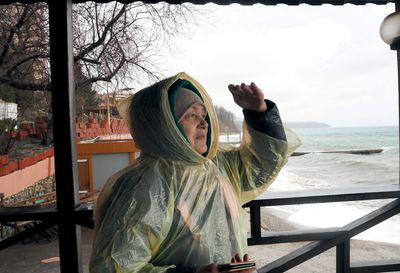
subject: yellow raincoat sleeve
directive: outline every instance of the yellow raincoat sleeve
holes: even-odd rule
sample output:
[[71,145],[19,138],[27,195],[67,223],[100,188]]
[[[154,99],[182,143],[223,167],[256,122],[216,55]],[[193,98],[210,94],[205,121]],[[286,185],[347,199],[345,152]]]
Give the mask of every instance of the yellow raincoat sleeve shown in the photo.
[[271,137],[252,128],[244,121],[243,130],[243,137],[239,148],[222,148],[217,155],[219,166],[222,163],[223,168],[241,199],[241,203],[244,204],[254,199],[268,188],[274,180],[292,152],[300,145],[300,142],[295,134],[285,127],[285,132],[287,137],[286,141]]
[[95,235],[90,269],[91,273],[113,272],[124,273],[133,273],[138,272],[155,273],[164,272],[175,265],[157,266],[152,265],[152,258],[170,229],[173,215],[173,193],[166,181],[150,171],[143,172],[136,170],[131,170],[122,175],[115,181],[108,181],[103,191],[104,195],[100,196],[96,211],[96,220]]

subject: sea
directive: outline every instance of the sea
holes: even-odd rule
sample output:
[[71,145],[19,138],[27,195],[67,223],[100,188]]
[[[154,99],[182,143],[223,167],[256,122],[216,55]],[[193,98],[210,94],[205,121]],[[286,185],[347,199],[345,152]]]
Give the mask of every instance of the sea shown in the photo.
[[[399,128],[395,126],[389,127],[350,127],[338,128],[332,127],[310,128],[299,128],[293,129],[303,143],[296,152],[308,152],[303,155],[290,157],[288,161],[268,191],[282,191],[365,187],[374,186],[399,185]],[[343,226],[388,203],[393,200],[368,200],[360,201],[282,206],[269,208],[268,211],[292,224],[301,228],[326,228]],[[383,242],[395,244],[400,244],[400,215],[396,215],[360,234],[353,238],[358,239]],[[325,153],[323,152],[361,150],[369,150],[372,149],[382,149],[382,152],[369,154],[333,153]]]

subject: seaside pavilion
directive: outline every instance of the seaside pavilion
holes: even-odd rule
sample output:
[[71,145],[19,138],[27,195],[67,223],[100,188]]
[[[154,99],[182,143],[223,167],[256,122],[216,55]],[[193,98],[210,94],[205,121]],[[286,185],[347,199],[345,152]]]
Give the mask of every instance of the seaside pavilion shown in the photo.
[[[332,247],[337,247],[336,272],[369,272],[400,271],[400,261],[384,261],[374,264],[363,264],[355,266],[350,265],[350,248],[349,241],[351,237],[371,227],[400,212],[400,187],[396,186],[368,189],[346,189],[326,192],[319,191],[295,193],[283,196],[278,194],[270,196],[269,200],[259,200],[250,202],[245,206],[250,208],[251,224],[251,236],[248,240],[250,245],[302,241],[312,241],[312,242],[273,262],[259,269],[260,273],[271,272],[283,272],[323,252]],[[80,226],[93,227],[93,212],[91,207],[80,203],[78,195],[77,160],[76,154],[75,131],[74,112],[74,98],[72,34],[71,12],[73,3],[85,2],[81,0],[47,0],[49,13],[51,82],[51,90],[58,90],[52,94],[54,125],[55,168],[58,181],[56,188],[57,202],[57,207],[35,208],[0,208],[0,221],[4,222],[34,220],[44,221],[45,226],[58,225],[60,262],[61,273],[82,272]],[[260,206],[313,203],[336,202],[352,200],[384,199],[395,198],[392,202],[363,217],[354,221],[340,229],[320,231],[316,230],[270,236],[262,236],[260,226]],[[379,5],[396,3],[396,10],[400,12],[400,2],[393,0],[280,0],[275,1],[265,0],[238,0],[234,1],[226,0],[215,0],[214,3],[222,5],[237,3],[244,5],[259,3],[266,5],[275,5],[279,4],[296,5],[304,4],[315,5],[329,4],[336,5],[352,4],[357,5],[364,5],[368,3]],[[10,4],[16,2],[29,4],[39,2],[35,0],[2,0],[1,5]],[[397,36],[390,40],[392,49],[398,50],[400,36],[397,32]],[[11,242],[16,242],[22,238],[16,237],[6,243],[0,241],[0,249],[5,249]],[[179,0],[167,0],[168,3],[179,4],[184,2]],[[195,4],[203,4],[209,1],[189,0]],[[156,3],[158,0],[145,0],[146,3]],[[101,0],[96,2],[105,3],[109,0]],[[400,54],[397,50],[398,65]],[[118,1],[126,4],[131,1]]]

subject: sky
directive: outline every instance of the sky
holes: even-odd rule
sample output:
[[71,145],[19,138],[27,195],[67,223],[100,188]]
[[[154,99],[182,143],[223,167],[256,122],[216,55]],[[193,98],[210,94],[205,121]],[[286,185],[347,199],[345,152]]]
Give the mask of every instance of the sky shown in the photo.
[[163,73],[167,76],[184,71],[199,81],[206,88],[215,104],[224,106],[238,117],[242,117],[241,110],[234,102],[227,88],[230,83],[237,84],[254,82],[263,90],[265,97],[275,102],[278,106],[283,120],[293,122],[313,121],[326,123],[334,127],[365,126],[385,126],[398,124],[398,100],[396,54],[382,40],[379,34],[380,24],[386,16],[394,11],[394,5],[379,6],[370,4],[363,6],[346,5],[342,6],[325,5],[321,6],[302,5],[293,7],[284,5],[272,6],[257,5],[251,6],[243,6],[235,4],[227,6],[218,6],[214,4],[195,7],[207,10],[206,16],[200,16],[198,25],[191,28],[193,35],[190,39],[180,38],[173,41],[175,53],[166,53],[167,58],[162,65]]

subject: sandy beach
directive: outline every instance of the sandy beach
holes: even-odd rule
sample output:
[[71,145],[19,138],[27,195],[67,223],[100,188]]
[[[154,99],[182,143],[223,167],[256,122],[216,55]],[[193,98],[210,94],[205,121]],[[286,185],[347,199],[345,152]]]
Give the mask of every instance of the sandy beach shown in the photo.
[[[58,241],[54,240],[51,242],[44,241],[36,242],[27,242],[27,244],[17,244],[0,252],[0,272],[3,273],[51,273],[60,272],[58,258]],[[395,259],[400,259],[400,245],[358,240],[351,240],[351,262],[360,261],[369,261]],[[306,244],[302,243],[279,244],[252,246],[249,247],[249,254],[256,263],[258,268]],[[328,251],[306,262],[295,267],[287,272],[304,273],[326,273],[335,272],[335,253],[336,249],[333,248]],[[290,230],[298,227],[289,224],[284,220],[272,214],[268,215],[264,214],[262,226],[270,230],[277,231]],[[92,230],[84,228],[82,228],[82,260],[84,268],[84,272],[88,273],[88,264],[91,250],[92,234]]]

